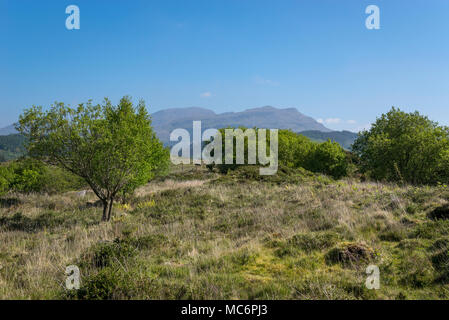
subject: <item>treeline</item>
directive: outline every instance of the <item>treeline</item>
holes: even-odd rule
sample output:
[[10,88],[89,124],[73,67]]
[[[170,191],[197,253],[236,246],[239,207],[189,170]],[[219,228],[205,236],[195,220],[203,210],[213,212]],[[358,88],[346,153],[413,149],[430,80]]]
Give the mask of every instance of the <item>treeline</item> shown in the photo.
[[[360,132],[352,147],[352,152],[345,151],[340,144],[329,140],[321,143],[315,142],[300,134],[295,133],[289,130],[279,130],[278,157],[280,166],[286,166],[292,168],[303,168],[313,172],[322,173],[337,178],[352,175],[365,179],[379,181],[418,184],[428,184],[449,183],[449,127],[442,126],[417,112],[407,113],[393,107],[389,112],[378,117],[370,129]],[[221,164],[208,166],[212,168],[216,167],[223,173],[235,169],[236,165]],[[249,143],[245,139],[245,151]],[[221,132],[224,141],[224,128]],[[234,138],[234,151],[236,142]]]
[[417,185],[428,184],[449,183],[449,127],[442,126],[417,112],[407,113],[393,107],[390,111],[378,117],[369,130],[360,132],[352,147],[352,152],[346,152],[337,144],[329,141],[319,144],[311,142],[290,132],[283,132],[279,137],[279,160],[281,164],[296,167],[302,167],[311,171],[327,174],[337,178],[351,174],[355,174],[364,179],[387,182],[408,183]]
[[[322,143],[315,142],[303,135],[289,130],[278,130],[278,166],[283,166],[291,168],[297,168],[301,167],[309,171],[321,173],[332,176],[337,179],[347,175],[350,162],[349,158],[349,153],[342,148],[340,144],[329,140]],[[249,135],[246,128],[240,127],[234,131],[232,138],[233,140],[233,160],[231,165],[227,163],[225,154],[223,151],[221,164],[209,164],[208,167],[211,171],[217,168],[219,172],[226,173],[230,170],[234,170],[240,166],[237,160],[237,153],[238,145],[242,143],[244,152],[243,159],[243,164],[255,163],[257,161],[250,161],[248,153],[249,146],[253,144],[253,153],[258,154],[259,129],[255,128],[253,136]],[[231,129],[233,128],[219,129],[222,144],[221,149],[226,151],[226,129]],[[266,140],[267,157],[271,154],[270,135],[267,131],[264,135]],[[250,138],[253,141],[249,142]],[[211,143],[210,141],[205,144]],[[256,163],[255,165],[261,165]]]

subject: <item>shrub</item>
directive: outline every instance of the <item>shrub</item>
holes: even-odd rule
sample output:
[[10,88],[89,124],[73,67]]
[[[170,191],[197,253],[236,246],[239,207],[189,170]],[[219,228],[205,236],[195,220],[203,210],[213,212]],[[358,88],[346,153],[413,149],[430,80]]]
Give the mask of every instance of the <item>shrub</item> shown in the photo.
[[25,193],[36,192],[55,193],[78,189],[86,185],[82,178],[76,176],[62,169],[47,165],[39,161],[28,158],[25,158],[12,162],[6,166],[0,167],[0,185],[7,186],[8,190]]
[[353,145],[353,150],[360,158],[361,171],[378,180],[382,180],[413,183],[414,184],[433,184],[448,181],[449,155],[449,129],[441,126],[416,112],[412,113],[406,113],[393,107],[388,113],[378,118],[369,131],[363,131]]
[[[295,133],[290,130],[278,130],[278,164],[279,168],[283,167],[290,168],[303,168],[314,172],[326,174],[338,178],[347,175],[349,162],[347,153],[338,143],[329,141],[321,143],[317,143],[300,134]],[[220,173],[226,174],[236,169],[241,166],[236,164],[236,139],[234,136],[233,160],[233,164],[225,164],[225,156],[223,152],[222,163],[217,165],[213,164],[207,165],[210,170],[217,167]],[[248,164],[248,138],[244,136],[244,164]],[[222,139],[222,150],[225,150],[224,146],[225,142],[225,129],[219,129]],[[244,135],[246,128],[240,128]],[[269,134],[266,141],[270,142]],[[259,129],[255,129],[257,134]]]
[[0,166],[0,195],[2,195],[9,191],[11,182],[13,180],[14,176],[13,172],[12,171],[9,167],[5,166]]
[[290,130],[279,130],[278,156],[279,160],[279,164],[285,166],[293,168],[301,167],[305,168],[310,153],[313,149],[315,145],[310,139],[300,134],[295,133]]
[[307,159],[305,164],[305,168],[313,172],[323,173],[331,176],[337,179],[347,175],[348,165],[347,157],[346,153],[342,147],[336,142],[332,142],[329,140],[320,144],[316,144],[312,149]]

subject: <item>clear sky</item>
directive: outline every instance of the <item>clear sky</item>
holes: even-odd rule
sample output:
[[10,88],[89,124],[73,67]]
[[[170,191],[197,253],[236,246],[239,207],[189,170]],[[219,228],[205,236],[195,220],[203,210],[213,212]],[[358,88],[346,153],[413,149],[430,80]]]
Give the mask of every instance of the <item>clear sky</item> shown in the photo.
[[[341,0],[164,0],[158,1],[144,0],[0,0],[0,128],[14,122],[23,109],[34,104],[46,106],[57,100],[74,105],[92,98],[97,103],[107,96],[115,102],[126,93],[137,99],[144,98],[151,112],[166,108],[196,106],[209,108],[217,112],[238,111],[249,108],[270,105],[277,107],[296,107],[299,111],[322,121],[330,128],[356,130],[367,125],[393,105],[408,111],[418,110],[443,124],[449,125],[449,0]],[[365,8],[371,4],[379,6],[381,30],[368,30],[365,26]],[[73,3],[80,8],[80,30],[67,30],[65,8]]]

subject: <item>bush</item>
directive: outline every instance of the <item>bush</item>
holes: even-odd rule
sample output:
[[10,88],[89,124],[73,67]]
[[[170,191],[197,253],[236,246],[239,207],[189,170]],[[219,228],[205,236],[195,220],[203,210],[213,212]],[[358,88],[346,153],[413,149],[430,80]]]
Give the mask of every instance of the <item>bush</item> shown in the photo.
[[323,173],[331,176],[337,179],[347,175],[348,165],[347,157],[346,153],[342,147],[336,142],[332,142],[329,140],[320,144],[316,144],[312,149],[306,161],[305,168],[313,172]]
[[336,142],[327,141],[322,143],[317,143],[313,142],[303,135],[297,134],[289,130],[279,130],[279,161],[280,165],[297,168],[301,167],[313,172],[329,175],[337,179],[347,175],[348,167],[348,158],[344,149]]
[[[329,141],[322,143],[317,143],[300,134],[295,133],[290,130],[278,130],[278,164],[279,168],[283,167],[290,168],[303,168],[310,171],[329,175],[335,178],[340,178],[347,175],[349,162],[347,153],[338,143]],[[241,166],[236,164],[236,138],[234,138],[233,159],[233,164],[225,164],[225,156],[223,153],[222,164],[217,165],[213,164],[207,165],[211,171],[215,166],[220,173],[226,174],[231,171],[235,170]],[[244,164],[248,164],[248,140],[245,136],[244,141]],[[222,150],[224,150],[225,136],[225,129],[219,129],[222,139]],[[244,134],[246,129],[240,128]],[[269,135],[267,135],[267,141],[269,144]]]
[[14,175],[12,171],[9,167],[5,166],[0,166],[0,195],[2,195],[9,191],[11,182],[13,180],[14,176]]
[[306,137],[300,134],[295,133],[290,130],[279,130],[278,156],[279,160],[279,164],[287,167],[294,168],[301,167],[305,168],[310,154],[316,144]]
[[47,165],[39,161],[27,158],[24,158],[0,167],[0,194],[4,193],[9,190],[25,193],[36,192],[54,193],[80,189],[86,185],[82,178],[76,176],[62,169]]
[[412,113],[406,113],[393,107],[388,113],[378,118],[369,131],[362,132],[353,145],[353,150],[359,157],[362,171],[376,180],[383,180],[401,182],[407,182],[415,184],[433,184],[448,181],[449,165],[449,128],[441,126],[416,112]]

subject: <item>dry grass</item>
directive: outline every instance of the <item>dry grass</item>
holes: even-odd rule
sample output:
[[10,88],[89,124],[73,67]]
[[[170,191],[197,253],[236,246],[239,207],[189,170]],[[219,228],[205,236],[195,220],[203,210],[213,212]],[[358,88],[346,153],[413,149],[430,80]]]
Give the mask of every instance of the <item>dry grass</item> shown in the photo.
[[[100,223],[101,208],[94,206],[95,198],[91,191],[82,199],[74,192],[51,196],[10,194],[3,198],[0,213],[0,299],[56,299],[70,297],[64,289],[66,265],[74,264],[81,265],[82,283],[88,295],[78,297],[103,298],[167,298],[220,299],[224,298],[247,299],[300,299],[443,298],[449,297],[439,276],[444,270],[435,270],[430,249],[436,239],[444,239],[449,233],[444,221],[430,221],[427,216],[428,211],[449,200],[449,192],[440,188],[399,186],[349,180],[334,181],[318,176],[310,177],[299,183],[235,182],[193,168],[193,180],[180,180],[173,176],[149,184],[137,190],[135,199],[128,206],[118,205],[112,223]],[[104,268],[93,267],[86,262],[86,253],[94,250],[99,243],[110,243],[115,239],[145,245],[135,245],[136,255],[123,260],[117,259],[111,266]],[[376,253],[371,261],[360,261],[349,267],[339,263],[327,263],[326,256],[331,249],[346,243],[365,245]],[[369,262],[381,267],[381,289],[376,291],[364,288],[364,270]],[[92,297],[87,284],[99,281],[111,281],[112,287]],[[316,246],[310,248],[293,241],[299,235]],[[409,267],[418,261],[426,264],[431,273]],[[163,240],[155,241],[156,236]]]

